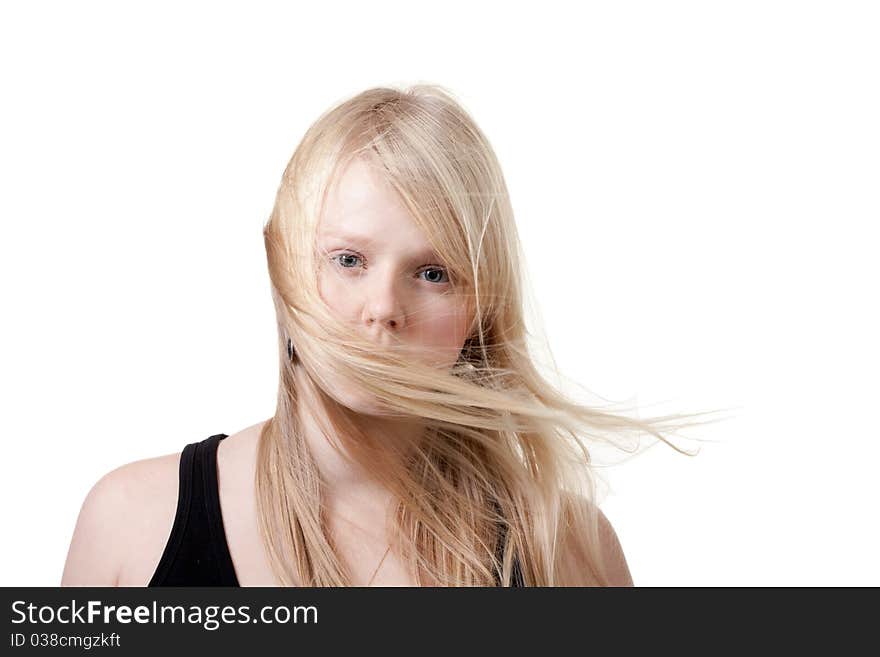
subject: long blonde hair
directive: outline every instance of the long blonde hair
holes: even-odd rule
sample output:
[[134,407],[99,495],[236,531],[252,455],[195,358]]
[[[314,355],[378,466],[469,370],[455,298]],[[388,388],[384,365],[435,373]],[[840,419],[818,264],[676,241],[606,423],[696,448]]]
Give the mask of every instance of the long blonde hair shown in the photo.
[[[304,440],[296,403],[305,377],[314,383],[344,450],[378,478],[398,499],[392,542],[418,582],[447,586],[510,585],[517,562],[525,586],[608,584],[600,543],[596,475],[590,446],[600,444],[631,452],[646,432],[684,454],[662,432],[705,423],[693,419],[706,413],[640,419],[574,402],[541,376],[530,352],[524,310],[524,259],[502,170],[486,137],[450,92],[436,85],[416,85],[406,89],[372,88],[344,100],[321,115],[307,131],[285,169],[264,236],[278,328],[280,373],[277,408],[260,435],[255,482],[260,530],[274,574],[283,585],[346,586],[351,580],[326,531],[321,477]],[[393,349],[378,349],[326,309],[318,293],[316,228],[333,181],[354,157],[369,161],[390,183],[451,274],[456,294],[465,295],[474,321],[456,365],[442,370],[416,361]],[[417,418],[427,427],[421,440],[408,445],[377,441],[359,429],[355,416],[329,394],[325,379],[333,371],[379,400],[389,416]],[[289,357],[288,338],[296,356]]]

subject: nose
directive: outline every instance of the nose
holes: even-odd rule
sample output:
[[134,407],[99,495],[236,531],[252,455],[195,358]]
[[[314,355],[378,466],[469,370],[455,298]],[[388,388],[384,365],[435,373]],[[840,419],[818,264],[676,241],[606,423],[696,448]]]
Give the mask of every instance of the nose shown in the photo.
[[378,330],[384,329],[396,332],[405,327],[405,312],[401,297],[395,287],[395,282],[389,277],[380,281],[365,292],[368,296],[364,303],[363,319],[368,328]]

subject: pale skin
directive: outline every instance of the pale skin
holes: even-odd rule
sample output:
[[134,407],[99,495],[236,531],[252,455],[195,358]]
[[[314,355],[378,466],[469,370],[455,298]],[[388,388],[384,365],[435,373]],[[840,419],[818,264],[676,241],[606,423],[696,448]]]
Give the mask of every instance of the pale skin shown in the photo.
[[[391,188],[360,160],[355,160],[343,173],[330,195],[316,234],[322,263],[319,273],[319,293],[328,307],[381,347],[399,341],[421,352],[427,362],[452,367],[464,343],[470,323],[466,303],[451,291],[445,269],[433,255],[427,240]],[[80,510],[62,575],[61,586],[147,586],[160,559],[172,527],[177,504],[179,452],[128,463],[104,475],[90,490]],[[299,376],[302,393],[298,408],[305,437],[328,488],[328,528],[356,585],[391,586],[415,586],[415,580],[392,551],[387,553],[387,524],[394,501],[390,494],[332,448],[324,432],[328,420],[306,377]],[[219,496],[228,545],[239,583],[243,586],[277,586],[258,529],[254,481],[258,440],[264,420],[229,435],[218,446]],[[342,380],[333,380],[333,396],[359,413],[364,431],[415,438],[421,430],[420,424],[377,416],[371,399]],[[603,516],[603,547],[615,565],[612,575],[613,585],[632,586],[632,580],[615,533]]]

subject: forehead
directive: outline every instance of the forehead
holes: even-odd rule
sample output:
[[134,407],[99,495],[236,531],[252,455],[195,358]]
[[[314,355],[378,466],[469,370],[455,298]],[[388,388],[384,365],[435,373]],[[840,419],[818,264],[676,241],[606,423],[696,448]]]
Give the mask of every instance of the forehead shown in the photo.
[[393,188],[372,165],[359,158],[352,161],[341,173],[330,190],[318,227],[318,238],[332,238],[354,239],[363,244],[382,244],[399,242],[411,248],[429,248],[428,241]]

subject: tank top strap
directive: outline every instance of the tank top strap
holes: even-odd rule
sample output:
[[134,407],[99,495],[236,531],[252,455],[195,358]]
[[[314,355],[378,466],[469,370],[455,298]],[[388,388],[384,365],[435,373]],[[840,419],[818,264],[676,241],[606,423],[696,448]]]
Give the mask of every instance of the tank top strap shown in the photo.
[[220,441],[226,438],[228,434],[215,434],[201,441],[189,444],[182,450],[179,466],[178,502],[173,526],[160,561],[148,586],[239,586],[227,544],[220,505],[217,471],[217,449]]
[[228,546],[220,503],[217,461],[217,453],[220,441],[226,438],[227,434],[214,434],[201,443],[196,453],[203,476],[204,497],[211,537],[210,543],[214,550],[220,573],[220,584],[224,586],[238,586],[237,579]]

